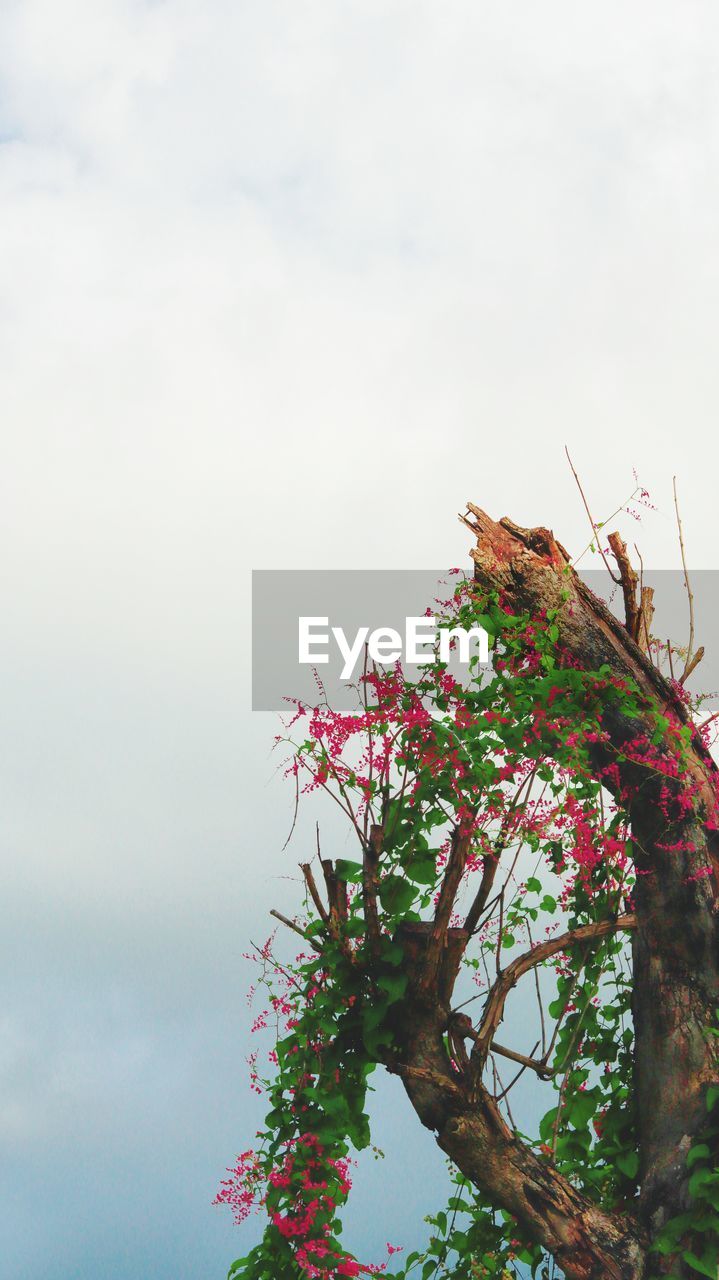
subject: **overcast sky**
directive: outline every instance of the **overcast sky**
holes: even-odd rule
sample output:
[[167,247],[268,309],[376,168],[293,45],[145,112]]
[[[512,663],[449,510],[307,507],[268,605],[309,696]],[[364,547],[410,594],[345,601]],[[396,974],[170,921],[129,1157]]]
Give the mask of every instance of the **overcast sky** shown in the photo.
[[[660,508],[640,532],[645,564],[676,566],[670,476],[678,473],[692,564],[717,568],[716,525],[719,291],[719,12],[712,2],[490,5],[473,0],[255,0],[0,0],[0,585],[2,589],[0,1044],[0,1268],[3,1280],[218,1280],[249,1241],[210,1203],[225,1167],[250,1141],[261,1114],[246,1091],[248,940],[266,937],[269,907],[293,908],[302,843],[280,854],[292,808],[270,757],[274,718],[249,712],[249,575],[252,567],[442,567],[464,562],[468,541],[455,516],[468,498],[524,524],[550,524],[571,549],[586,542],[585,517],[561,450],[569,443],[599,519],[631,491],[634,465]],[[360,1247],[413,1243],[412,1225],[437,1204],[442,1162],[389,1086],[376,1105],[385,1188],[404,1187],[400,1206],[361,1169],[352,1236]]]

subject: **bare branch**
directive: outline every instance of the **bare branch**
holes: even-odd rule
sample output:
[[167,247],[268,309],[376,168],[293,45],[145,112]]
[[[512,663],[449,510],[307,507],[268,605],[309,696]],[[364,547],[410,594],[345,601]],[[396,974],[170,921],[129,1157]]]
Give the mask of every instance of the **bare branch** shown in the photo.
[[313,939],[308,937],[301,927],[278,911],[272,908],[269,914],[278,920],[312,946],[317,952],[321,952],[321,946]]
[[[448,1033],[453,1045],[459,1045],[466,1039],[476,1042],[479,1036],[479,1032],[473,1025],[469,1016],[455,1009],[450,1015],[448,1021]],[[504,1047],[493,1040],[490,1051],[534,1070],[541,1078],[550,1079],[554,1071],[547,1066],[546,1059],[538,1060],[531,1056],[524,1055],[514,1050]],[[461,1056],[466,1061],[466,1053],[462,1052]],[[538,1041],[531,1053],[533,1054],[538,1046]]]
[[695,627],[694,612],[694,599],[687,568],[682,525],[678,503],[676,477],[673,477],[673,484],[674,502],[676,515],[685,585],[687,591],[689,606],[689,637],[686,662],[683,674],[680,678],[680,684],[684,683],[690,673],[701,659],[692,663]]
[[471,936],[477,925],[488,900],[496,875],[499,863],[500,853],[484,855],[482,862],[482,877],[478,891],[473,901],[463,925],[464,930]]
[[653,601],[654,597],[654,588],[641,585],[640,594],[640,610],[638,628],[636,640],[640,648],[651,656],[651,627],[655,610]]
[[369,837],[363,844],[363,877],[362,884],[363,902],[367,939],[371,951],[377,955],[380,942],[380,933],[377,903],[378,880],[377,873],[385,831],[381,825],[373,823],[370,828]]
[[704,646],[702,644],[696,651],[691,660],[687,665],[681,679],[680,683],[684,684],[689,677],[701,661],[705,652]]
[[326,925],[329,920],[328,913],[322,901],[309,863],[301,863],[300,865],[308,890],[320,917]]
[[[541,1078],[549,1080],[554,1073],[553,1069],[547,1066],[542,1060],[538,1060],[531,1056],[524,1055],[518,1052],[500,1045],[494,1040],[491,1045],[491,1052],[521,1064],[524,1068],[533,1070]],[[538,1041],[535,1050],[539,1046]]]
[[347,912],[346,907],[346,883],[339,879],[336,873],[333,861],[329,859],[321,859],[321,863],[326,886],[329,906],[329,923],[330,931],[337,937],[339,933],[339,923],[345,920]]
[[636,640],[638,635],[640,615],[639,607],[637,601],[638,576],[629,559],[626,545],[618,532],[614,532],[608,535],[608,541],[617,563],[619,570],[625,609],[625,625],[632,639]]
[[608,561],[601,544],[601,539],[598,533],[598,526],[594,520],[589,507],[578,475],[570,456],[567,446],[565,446],[565,452],[571,469],[578,488],[593,532],[593,536],[596,538],[598,549],[612,580],[618,585],[622,582],[620,577],[616,577]]
[[299,769],[295,760],[295,799],[293,817],[291,827],[288,835],[282,849],[283,853],[289,844],[292,838],[295,828],[297,820],[299,807]]
[[522,975],[551,956],[566,950],[576,943],[594,941],[620,929],[633,929],[636,925],[636,916],[624,915],[615,920],[606,920],[581,926],[537,945],[513,960],[499,976],[488,995],[474,1048],[471,1056],[476,1080],[484,1067],[495,1032],[502,1020],[507,997]]
[[437,979],[442,961],[447,931],[456,897],[465,867],[470,843],[470,835],[461,833],[459,828],[455,828],[452,834],[450,852],[441,887],[425,959],[424,971],[421,985],[425,993],[431,990]]
[[[522,1060],[522,1065],[509,1082],[495,1098],[497,1102],[504,1100],[514,1086],[528,1068],[537,1068],[538,1064],[537,1065],[532,1057],[525,1057],[522,1055],[514,1055],[512,1051],[503,1050],[495,1044],[492,1045],[492,1054],[497,1053],[515,1061]],[[539,1044],[537,1041],[531,1053],[535,1052]]]
[[482,877],[478,891],[468,913],[463,926],[470,937],[475,930],[486,905],[495,879],[501,856],[507,846],[507,837],[513,815],[519,805],[520,798],[526,787],[529,796],[539,765],[535,764],[530,772],[517,789],[510,806],[503,820],[492,852],[484,856],[482,863]]

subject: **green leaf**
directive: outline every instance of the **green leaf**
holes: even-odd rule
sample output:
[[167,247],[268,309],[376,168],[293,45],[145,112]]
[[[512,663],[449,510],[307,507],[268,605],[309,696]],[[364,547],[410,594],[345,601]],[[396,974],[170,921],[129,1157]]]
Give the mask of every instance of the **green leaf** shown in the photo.
[[713,1085],[708,1088],[706,1099],[706,1106],[708,1111],[712,1111],[719,1099],[719,1085]]
[[556,1107],[551,1109],[545,1115],[540,1122],[539,1131],[540,1137],[542,1141],[547,1142],[552,1135],[557,1112]]
[[456,1211],[467,1210],[467,1204],[461,1197],[455,1196],[451,1196],[447,1203],[449,1211]]
[[714,1247],[707,1250],[701,1258],[690,1251],[683,1251],[682,1256],[683,1260],[696,1271],[700,1274],[709,1278],[709,1280],[716,1280],[717,1272],[717,1249]]
[[407,974],[403,972],[389,975],[382,975],[378,980],[378,985],[382,990],[386,992],[392,1002],[396,1002],[404,995],[408,982],[408,978]]
[[361,864],[353,861],[342,859],[337,859],[335,866],[336,874],[339,880],[354,883],[358,883],[362,881],[363,868]]
[[405,873],[408,879],[415,883],[423,885],[433,885],[437,878],[436,863],[434,853],[430,858],[418,859],[413,859],[405,869]]
[[719,1176],[706,1166],[701,1166],[690,1176],[688,1187],[690,1196],[694,1198],[702,1198],[701,1193],[706,1184],[712,1185],[716,1185]]
[[381,953],[383,961],[394,967],[398,967],[404,961],[404,950],[401,944],[395,940],[391,940],[385,936],[382,939],[382,948]]
[[616,1163],[619,1169],[630,1179],[635,1179],[638,1172],[639,1164],[639,1158],[636,1150],[617,1154],[616,1159]]
[[384,910],[394,915],[400,915],[409,909],[416,896],[416,888],[405,879],[392,873],[384,878],[379,884],[379,897]]

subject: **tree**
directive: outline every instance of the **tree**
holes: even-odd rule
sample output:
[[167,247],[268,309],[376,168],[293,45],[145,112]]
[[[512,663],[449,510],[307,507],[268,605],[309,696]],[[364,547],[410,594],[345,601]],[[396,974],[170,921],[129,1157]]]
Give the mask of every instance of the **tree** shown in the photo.
[[[357,833],[358,861],[319,859],[318,875],[304,862],[305,913],[288,924],[305,942],[292,965],[276,961],[271,940],[261,950],[262,977],[281,1026],[268,1079],[254,1066],[254,1086],[269,1093],[270,1107],[261,1143],[241,1157],[217,1196],[242,1218],[255,1203],[269,1215],[263,1241],[230,1269],[237,1280],[370,1274],[468,1277],[513,1275],[518,1265],[547,1278],[559,1268],[571,1280],[717,1276],[719,1205],[719,1058],[718,773],[682,682],[697,659],[688,652],[682,678],[662,674],[651,632],[651,592],[641,587],[619,534],[608,539],[626,611],[622,622],[589,590],[550,531],[495,521],[471,504],[463,519],[475,539],[472,578],[460,579],[446,607],[445,623],[485,626],[494,641],[493,667],[460,686],[442,663],[429,664],[415,684],[396,671],[364,670],[356,713],[300,706],[285,736],[297,792],[325,789]],[[337,1214],[349,1195],[349,1156],[370,1142],[364,1106],[368,1077],[378,1065],[400,1077],[415,1113],[450,1160],[457,1192],[435,1219],[429,1248],[375,1267],[357,1262],[340,1245]],[[531,1071],[552,1091],[553,1102],[533,1139],[521,1136],[512,1120],[501,1072],[508,1062],[515,1073]],[[521,1053],[498,1040],[508,996],[523,977],[536,985],[541,1037],[532,1053]],[[474,1001],[458,999],[460,984],[473,983]],[[550,979],[556,989],[547,1009],[542,995]]]

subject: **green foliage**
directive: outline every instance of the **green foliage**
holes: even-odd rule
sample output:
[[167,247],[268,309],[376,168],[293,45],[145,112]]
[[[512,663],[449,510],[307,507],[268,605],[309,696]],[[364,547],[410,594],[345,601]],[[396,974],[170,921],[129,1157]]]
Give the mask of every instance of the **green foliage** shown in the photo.
[[686,1157],[687,1170],[691,1170],[688,1186],[691,1207],[684,1213],[675,1216],[667,1222],[653,1245],[653,1249],[660,1254],[682,1259],[696,1273],[716,1280],[719,1263],[719,1160],[716,1153],[719,1149],[719,1086],[714,1085],[707,1088],[706,1104],[709,1117],[702,1133],[702,1139],[690,1148]]

